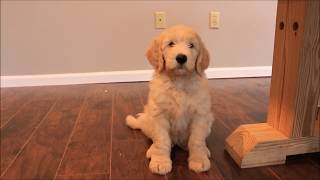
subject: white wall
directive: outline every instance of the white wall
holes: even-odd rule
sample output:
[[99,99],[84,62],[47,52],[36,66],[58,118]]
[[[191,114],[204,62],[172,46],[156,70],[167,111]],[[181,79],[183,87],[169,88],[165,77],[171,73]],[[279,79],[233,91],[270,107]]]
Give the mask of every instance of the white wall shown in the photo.
[[[107,71],[132,70],[151,69],[144,56],[145,50],[154,36],[160,32],[153,27],[153,11],[166,11],[169,25],[180,23],[191,25],[198,31],[210,51],[212,59],[211,67],[269,66],[272,64],[275,23],[277,1],[271,1],[1,1],[1,75],[49,74],[54,73],[73,73]],[[211,10],[217,10],[221,12],[221,28],[217,30],[208,28],[208,15]]]

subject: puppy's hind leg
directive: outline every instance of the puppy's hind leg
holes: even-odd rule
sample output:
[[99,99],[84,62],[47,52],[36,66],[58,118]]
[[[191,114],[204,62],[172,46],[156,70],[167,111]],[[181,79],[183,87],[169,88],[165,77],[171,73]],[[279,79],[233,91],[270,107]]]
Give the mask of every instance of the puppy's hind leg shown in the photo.
[[126,118],[126,124],[133,129],[140,129],[144,128],[142,127],[143,125],[144,117],[143,113],[139,113],[137,116],[139,117],[135,118],[134,116],[130,115],[129,114]]

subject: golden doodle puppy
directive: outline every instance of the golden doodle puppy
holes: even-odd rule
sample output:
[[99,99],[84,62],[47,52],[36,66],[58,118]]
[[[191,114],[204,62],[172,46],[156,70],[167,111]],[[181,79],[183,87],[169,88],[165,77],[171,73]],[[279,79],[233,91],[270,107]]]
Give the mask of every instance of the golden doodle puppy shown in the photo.
[[128,126],[134,129],[141,129],[145,135],[151,139],[153,143],[147,151],[146,156],[151,159],[149,166],[150,170],[154,173],[161,174],[165,174],[171,171],[172,167],[172,162],[170,158],[171,149],[173,145],[177,145],[189,151],[188,165],[190,169],[196,172],[201,172],[209,170],[210,166],[210,152],[206,145],[206,138],[210,134],[211,128],[214,118],[211,109],[211,101],[209,89],[206,76],[204,70],[209,66],[209,54],[198,34],[189,27],[181,25],[176,25],[164,31],[153,41],[151,46],[147,51],[146,56],[155,71],[149,85],[149,92],[148,101],[143,113],[139,113],[136,118],[130,115],[125,119]]

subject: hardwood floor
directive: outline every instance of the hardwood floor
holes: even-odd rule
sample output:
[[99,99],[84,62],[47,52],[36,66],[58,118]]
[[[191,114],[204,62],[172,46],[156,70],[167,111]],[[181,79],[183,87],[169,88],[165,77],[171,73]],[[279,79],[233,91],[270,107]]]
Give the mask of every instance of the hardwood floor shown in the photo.
[[244,79],[232,79],[210,80],[210,86],[212,94],[212,107],[216,120],[212,127],[212,132],[207,141],[208,146],[214,156],[211,160],[212,166],[209,172],[197,174],[189,170],[187,162],[188,153],[176,147],[172,151],[173,168],[172,172],[164,176],[152,174],[148,169],[148,161],[145,157],[145,153],[151,142],[139,131],[129,129],[124,122],[126,115],[141,112],[146,101],[148,92],[147,83],[123,83],[59,86],[11,88],[1,88],[1,179],[86,179],[90,180],[95,179],[204,179],[275,179],[279,180],[292,179],[320,180],[320,153],[307,154],[288,157],[285,165],[272,166],[244,169],[240,169],[224,149],[224,140],[239,124],[264,122],[266,119],[270,82],[270,78],[246,78]]

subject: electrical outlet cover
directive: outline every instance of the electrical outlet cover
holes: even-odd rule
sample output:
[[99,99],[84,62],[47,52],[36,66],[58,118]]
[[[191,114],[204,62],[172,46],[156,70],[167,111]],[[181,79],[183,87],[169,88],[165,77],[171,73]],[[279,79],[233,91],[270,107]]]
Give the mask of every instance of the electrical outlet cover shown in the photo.
[[166,13],[164,12],[155,12],[154,16],[155,18],[155,28],[158,29],[163,29],[167,27],[166,20]]

